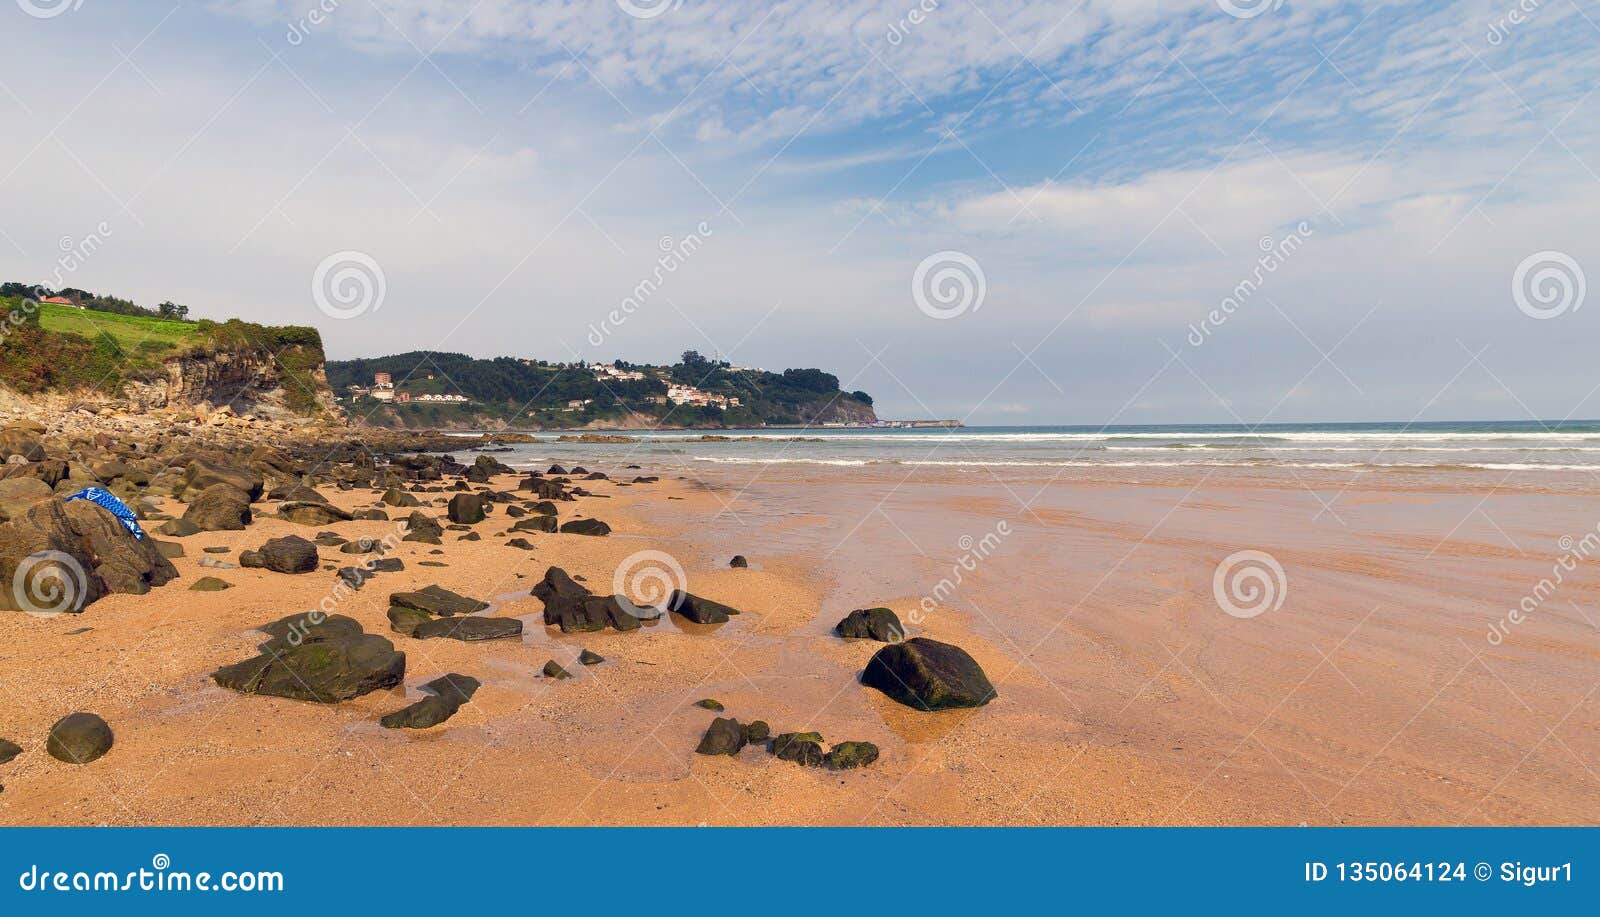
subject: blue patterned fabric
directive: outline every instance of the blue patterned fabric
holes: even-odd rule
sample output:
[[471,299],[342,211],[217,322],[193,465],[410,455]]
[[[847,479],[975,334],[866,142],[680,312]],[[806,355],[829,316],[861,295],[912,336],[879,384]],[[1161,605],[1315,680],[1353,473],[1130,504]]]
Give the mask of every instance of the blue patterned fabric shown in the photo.
[[137,517],[133,510],[112,494],[99,487],[89,487],[67,498],[67,501],[82,499],[89,500],[110,512],[132,533],[139,539],[146,537],[137,522]]

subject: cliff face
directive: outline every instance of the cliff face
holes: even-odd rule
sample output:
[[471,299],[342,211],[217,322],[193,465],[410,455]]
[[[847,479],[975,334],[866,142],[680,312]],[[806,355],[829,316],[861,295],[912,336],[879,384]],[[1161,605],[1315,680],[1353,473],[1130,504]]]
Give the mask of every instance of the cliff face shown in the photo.
[[824,408],[808,414],[802,411],[803,419],[809,423],[872,423],[878,419],[872,406],[850,398],[840,398],[834,400]]
[[301,345],[293,345],[276,354],[250,350],[228,350],[186,353],[163,361],[158,371],[126,382],[122,394],[134,409],[145,411],[173,408],[213,409],[228,406],[236,413],[283,421],[316,414],[333,415],[337,413],[321,360],[320,347],[313,353]]

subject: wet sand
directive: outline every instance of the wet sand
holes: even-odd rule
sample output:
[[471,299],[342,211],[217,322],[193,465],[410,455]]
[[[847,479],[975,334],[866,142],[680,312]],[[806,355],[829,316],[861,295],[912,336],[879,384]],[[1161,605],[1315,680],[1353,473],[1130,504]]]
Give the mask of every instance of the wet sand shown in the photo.
[[[1590,481],[1474,474],[1298,476],[1270,471],[1049,477],[972,471],[766,467],[664,474],[658,485],[590,487],[601,496],[561,505],[562,517],[595,516],[613,525],[613,536],[531,535],[533,553],[503,546],[501,516],[478,525],[483,541],[399,545],[405,572],[379,575],[337,608],[408,653],[406,687],[333,706],[237,695],[210,682],[214,668],[254,655],[254,626],[319,604],[334,575],[200,569],[203,545],[254,548],[269,537],[318,531],[271,518],[269,502],[248,531],[186,537],[180,579],[145,596],[109,596],[75,617],[6,616],[0,648],[0,694],[9,700],[1,733],[28,750],[0,771],[0,824],[334,824],[659,825],[914,824],[1593,824],[1600,820],[1599,575],[1585,558],[1526,620],[1493,644],[1488,630],[1552,571],[1563,534],[1579,540],[1600,521],[1600,490]],[[706,629],[671,618],[639,632],[564,636],[540,623],[541,603],[526,594],[549,564],[563,567],[603,593],[627,558],[642,550],[667,551],[684,570],[691,590],[746,611],[727,625]],[[921,714],[855,682],[876,644],[834,639],[829,628],[851,608],[894,607],[912,633],[962,645],[984,666],[1001,696],[982,709]],[[802,769],[751,747],[733,759],[691,753],[713,714],[692,704],[707,696],[741,720],[878,744],[883,758],[865,771]],[[471,644],[390,635],[387,594],[432,583],[498,603],[490,613],[525,617],[524,638]],[[1213,573],[1223,558],[1246,548],[1270,553],[1284,568],[1283,604],[1247,620],[1222,613],[1213,594]],[[381,729],[376,719],[422,696],[417,686],[450,671],[476,676],[485,686],[451,721],[427,731]],[[78,709],[100,713],[116,732],[116,748],[99,762],[72,768],[43,755],[42,739],[56,718]],[[391,535],[394,522],[329,525],[346,537]],[[207,572],[237,584],[223,593],[186,591]],[[577,676],[561,683],[538,677],[551,657]],[[369,506],[372,493],[327,491],[341,506]],[[607,657],[595,668],[575,663],[581,647]],[[752,570],[727,569],[733,553],[749,556]],[[352,559],[323,548],[324,563]]]

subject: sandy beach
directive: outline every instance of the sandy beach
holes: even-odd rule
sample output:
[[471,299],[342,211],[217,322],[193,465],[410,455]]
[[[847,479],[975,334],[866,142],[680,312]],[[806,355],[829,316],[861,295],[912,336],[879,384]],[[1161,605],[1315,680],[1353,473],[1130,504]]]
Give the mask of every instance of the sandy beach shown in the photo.
[[[482,540],[397,544],[405,571],[380,574],[336,607],[407,654],[405,686],[332,706],[235,693],[212,682],[213,670],[253,655],[259,625],[321,604],[346,557],[324,547],[322,571],[301,575],[201,568],[204,545],[246,550],[282,534],[394,538],[398,522],[360,521],[310,528],[272,517],[268,500],[247,530],[184,536],[179,579],[144,596],[110,595],[75,616],[6,615],[0,662],[9,738],[42,736],[66,712],[95,711],[117,731],[114,751],[91,765],[66,766],[34,750],[0,769],[0,824],[263,825],[1592,824],[1600,820],[1592,761],[1600,747],[1592,680],[1600,578],[1581,564],[1535,612],[1491,643],[1489,628],[1550,572],[1561,537],[1591,533],[1600,503],[1585,482],[1459,474],[1294,477],[1280,471],[1077,476],[790,467],[687,474],[589,465],[615,476],[662,473],[659,484],[585,483],[596,495],[561,504],[561,518],[603,518],[611,536],[532,535],[533,552],[505,546],[503,515],[474,525]],[[602,592],[641,550],[664,552],[683,569],[689,590],[744,611],[725,625],[694,625],[673,614],[639,631],[565,635],[541,622],[542,603],[528,591],[553,564]],[[890,606],[911,633],[962,646],[984,667],[1000,697],[981,709],[928,713],[905,708],[856,680],[879,643],[839,640],[830,628],[852,608]],[[853,772],[801,767],[752,748],[733,758],[692,753],[714,714],[693,704],[714,697],[739,720],[878,745],[880,761]],[[522,638],[474,643],[414,639],[389,632],[388,594],[434,584],[494,603],[488,614],[523,618]],[[1245,548],[1271,552],[1286,573],[1282,604],[1248,620],[1219,611],[1211,580],[1220,560]],[[481,679],[482,690],[447,723],[425,730],[384,730],[376,720],[422,696],[419,685],[452,671]],[[378,491],[322,489],[346,509],[372,507]],[[206,573],[236,584],[222,593],[186,589]],[[552,658],[576,676],[565,682],[539,676]],[[598,666],[575,663],[584,648],[606,657]],[[518,477],[502,474],[490,487],[514,490]],[[748,556],[750,569],[728,569],[734,553]]]

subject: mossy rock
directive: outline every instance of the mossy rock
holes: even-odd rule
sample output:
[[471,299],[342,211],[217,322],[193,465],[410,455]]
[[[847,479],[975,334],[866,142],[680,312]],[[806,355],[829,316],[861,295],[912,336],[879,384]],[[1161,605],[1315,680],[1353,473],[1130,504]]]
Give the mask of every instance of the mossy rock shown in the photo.
[[111,750],[114,740],[112,731],[102,718],[93,713],[77,712],[61,719],[51,729],[46,745],[47,752],[56,759],[71,764],[86,764],[102,757]]

